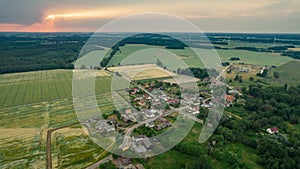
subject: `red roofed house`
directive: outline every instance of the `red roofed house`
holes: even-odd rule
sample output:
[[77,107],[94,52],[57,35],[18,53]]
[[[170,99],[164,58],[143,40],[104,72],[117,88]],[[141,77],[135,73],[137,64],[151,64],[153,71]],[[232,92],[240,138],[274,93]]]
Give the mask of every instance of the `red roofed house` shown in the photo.
[[137,88],[132,88],[133,92],[132,90],[131,94],[134,94],[140,90]]
[[173,104],[171,103],[176,104],[174,103],[179,103],[179,100],[175,99],[170,99],[172,100],[168,100],[168,103]]
[[267,131],[268,133],[273,134],[280,132],[279,131],[277,127],[272,127],[274,128],[268,128]]
[[140,104],[138,105],[145,106],[145,102],[144,101],[140,101],[139,103]]
[[226,94],[225,98],[226,102],[231,103],[235,102],[234,101],[234,96],[232,95],[228,95]]

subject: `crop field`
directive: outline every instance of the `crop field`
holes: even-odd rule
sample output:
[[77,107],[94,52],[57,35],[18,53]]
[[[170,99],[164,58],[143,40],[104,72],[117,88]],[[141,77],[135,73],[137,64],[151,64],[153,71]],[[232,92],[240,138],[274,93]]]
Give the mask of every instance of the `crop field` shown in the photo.
[[124,75],[130,79],[136,80],[140,80],[157,78],[161,78],[168,77],[176,75],[175,73],[171,72],[160,67],[156,65],[152,64],[142,64],[144,65],[140,65],[124,66],[108,68],[110,70],[116,72],[122,72],[122,75]]
[[[0,164],[1,168],[45,168],[46,158],[46,134],[48,129],[60,127],[78,122],[73,106],[72,95],[72,71],[68,70],[55,70],[51,71],[41,71],[24,73],[8,74],[0,75],[0,138]],[[74,162],[75,156],[67,156],[67,153],[77,151],[83,152],[78,156],[76,156],[77,160],[84,159],[88,162],[82,165],[95,162],[98,160],[97,156],[103,151],[97,145],[93,144],[89,137],[80,132],[76,132],[71,129],[69,130],[74,132],[65,131],[62,135],[63,139],[58,142],[65,147],[61,147],[62,154],[54,154],[53,158],[53,162],[60,161],[59,166],[63,166],[63,168],[73,168],[79,164]],[[111,77],[108,75],[102,76],[98,75],[96,79],[96,92],[97,100],[100,110],[105,113],[110,113],[114,108],[110,89],[111,83]],[[70,139],[75,142],[78,147],[68,147],[73,144]],[[88,152],[92,152],[93,157],[87,156]],[[56,139],[55,135],[52,140]],[[53,149],[54,152],[58,149]],[[81,142],[81,144],[76,143]]]
[[[246,64],[251,64],[265,66],[265,65],[272,66],[272,65],[277,66],[288,62],[295,59],[287,57],[280,56],[280,54],[272,53],[256,52],[240,50],[216,50],[216,52],[212,50],[203,49],[197,48],[187,48],[183,50],[181,49],[165,49],[164,47],[160,47],[147,45],[127,45],[120,47],[120,51],[117,52],[111,60],[108,65],[110,66],[114,65],[115,66],[122,62],[125,62],[133,64],[144,63],[154,63],[158,57],[169,70],[175,70],[174,65],[178,65],[178,61],[170,54],[167,53],[169,52],[174,54],[188,66],[191,67],[196,67],[205,68],[203,63],[208,62],[217,62],[211,56],[215,56],[219,55],[221,62],[233,62],[238,63],[242,62]],[[162,59],[154,53],[159,51],[151,50],[154,49],[161,49],[166,51]],[[238,61],[231,61],[230,58],[232,57],[238,57],[241,59]],[[194,49],[199,55],[199,58],[193,51]],[[147,58],[155,58],[151,61],[146,59]]]
[[61,130],[54,132],[53,148],[52,146],[53,152],[53,168],[83,168],[90,165],[94,162],[100,160],[105,155],[104,150],[94,143],[84,132],[81,128],[69,128]]

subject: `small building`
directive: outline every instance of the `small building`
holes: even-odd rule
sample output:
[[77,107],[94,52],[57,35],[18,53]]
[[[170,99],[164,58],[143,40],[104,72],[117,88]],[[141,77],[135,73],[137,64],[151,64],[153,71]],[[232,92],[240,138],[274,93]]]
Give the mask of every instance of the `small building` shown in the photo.
[[155,112],[149,110],[145,110],[147,111],[144,111],[144,115],[148,118],[151,118],[155,116]]
[[143,140],[144,138],[148,138],[144,135],[135,135],[137,136],[133,136],[133,140],[137,142]]
[[162,122],[164,123],[160,123],[160,124],[156,126],[156,130],[162,130],[163,129],[171,126],[171,123],[167,122]]
[[145,126],[151,128],[155,127],[155,123],[152,121],[150,122],[145,124]]
[[131,114],[132,113],[131,109],[128,109],[124,112],[127,114]]
[[234,101],[234,96],[232,95],[226,95],[225,98],[226,102],[229,103],[233,103]]
[[179,103],[179,100],[177,99],[172,99],[168,100],[168,103],[171,104],[175,104]]
[[279,132],[278,128],[276,127],[272,127],[274,128],[268,128],[267,131],[269,134],[275,134]]
[[131,164],[131,159],[127,157],[120,157],[119,159],[122,166],[125,167]]
[[137,164],[132,168],[135,169],[145,169],[143,165],[141,164]]
[[144,94],[143,97],[148,100],[150,100],[152,98],[148,95],[150,94]]
[[149,138],[144,138],[142,141],[145,147],[148,149],[150,148],[152,144]]
[[148,150],[144,147],[146,146],[140,145],[139,145],[135,147],[136,152],[139,153],[144,153]]
[[138,104],[141,106],[145,106],[147,104],[143,101],[140,101]]

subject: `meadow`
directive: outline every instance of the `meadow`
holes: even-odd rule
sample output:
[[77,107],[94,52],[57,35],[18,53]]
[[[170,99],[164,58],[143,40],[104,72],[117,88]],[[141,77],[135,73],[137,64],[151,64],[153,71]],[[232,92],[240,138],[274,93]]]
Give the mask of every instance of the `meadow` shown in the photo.
[[[284,57],[277,53],[272,53],[256,52],[240,50],[210,50],[197,48],[173,49],[165,49],[165,47],[159,46],[143,45],[139,45],[131,44],[129,45],[121,46],[119,51],[112,58],[108,64],[108,66],[116,66],[123,62],[124,63],[136,64],[141,63],[156,63],[156,59],[159,58],[163,63],[167,67],[171,70],[176,70],[174,65],[178,65],[178,60],[173,57],[171,53],[176,54],[177,58],[183,61],[187,66],[192,67],[197,67],[204,68],[204,63],[208,62],[208,66],[210,61],[214,63],[219,62],[241,63],[258,65],[265,66],[265,65],[272,66],[279,66],[290,61],[294,59],[288,57]],[[231,61],[230,58],[232,57],[238,57],[241,59],[238,61]],[[215,60],[210,56],[219,56],[219,61]],[[159,53],[159,51],[154,49],[165,50],[165,53]],[[196,51],[199,55],[199,57],[193,52]],[[160,54],[164,57],[159,57]],[[150,57],[152,59],[146,59]]]
[[[268,82],[283,85],[286,83],[290,85],[299,85],[300,83],[299,81],[300,77],[299,66],[300,68],[300,62],[295,60],[296,61],[291,61],[276,68],[270,70],[268,74],[268,79],[265,80]],[[279,74],[279,78],[274,78],[274,72],[280,73]]]

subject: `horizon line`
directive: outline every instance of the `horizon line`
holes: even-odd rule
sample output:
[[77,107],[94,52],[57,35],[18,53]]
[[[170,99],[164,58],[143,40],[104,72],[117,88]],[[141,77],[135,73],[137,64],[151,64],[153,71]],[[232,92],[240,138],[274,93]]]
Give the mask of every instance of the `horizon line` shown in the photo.
[[223,31],[225,32],[219,31],[212,31],[194,32],[174,32],[137,32],[106,32],[88,31],[43,31],[45,32],[41,31],[0,31],[0,33],[90,33],[88,34],[93,33],[204,33],[202,34],[209,33],[218,33],[222,34],[226,33],[239,34],[300,34],[300,32],[258,32],[238,31]]

